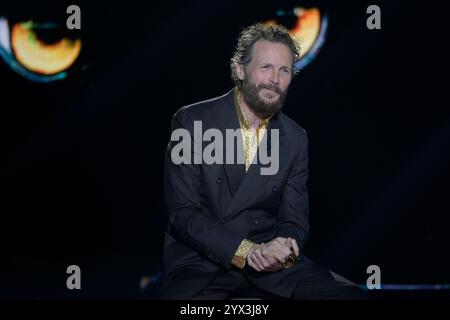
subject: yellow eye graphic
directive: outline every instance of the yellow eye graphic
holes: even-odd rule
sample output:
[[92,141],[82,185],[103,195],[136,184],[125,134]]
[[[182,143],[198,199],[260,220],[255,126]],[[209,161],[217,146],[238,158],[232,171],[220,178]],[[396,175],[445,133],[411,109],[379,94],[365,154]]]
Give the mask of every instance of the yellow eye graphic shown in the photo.
[[67,36],[67,30],[52,23],[37,23],[32,21],[13,23],[10,29],[8,22],[5,18],[0,18],[0,55],[6,63],[15,71],[25,77],[33,81],[46,82],[63,79],[67,76],[67,72],[74,64],[80,55],[81,49],[81,39],[77,38],[74,39]]
[[74,41],[66,38],[63,38],[54,43],[46,43],[39,39],[34,31],[38,26],[32,22],[15,24],[12,29],[12,45],[17,61],[31,71],[48,75],[58,73],[65,70],[71,66],[79,55],[81,48],[81,40],[78,39]]
[[325,37],[328,26],[328,20],[327,15],[321,13],[320,9],[316,8],[308,8],[296,7],[289,11],[278,10],[277,13],[278,18],[268,20],[265,24],[270,25],[277,24],[279,19],[280,19],[284,16],[294,16],[295,20],[294,25],[289,30],[292,37],[300,44],[301,50],[299,60],[296,62],[295,67],[298,71],[302,69],[313,60],[322,46],[325,40]]

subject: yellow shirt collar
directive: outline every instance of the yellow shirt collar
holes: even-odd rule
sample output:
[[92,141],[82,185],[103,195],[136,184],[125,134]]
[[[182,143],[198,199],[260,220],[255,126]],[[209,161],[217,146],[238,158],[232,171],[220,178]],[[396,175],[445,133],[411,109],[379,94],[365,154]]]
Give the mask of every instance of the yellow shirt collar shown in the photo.
[[[241,92],[236,86],[234,98],[236,110],[241,128],[248,130],[251,128],[250,124],[245,115],[242,109],[242,107],[240,101]],[[269,118],[263,119],[261,120],[257,130],[263,128],[267,128],[268,125],[272,116],[267,117]]]

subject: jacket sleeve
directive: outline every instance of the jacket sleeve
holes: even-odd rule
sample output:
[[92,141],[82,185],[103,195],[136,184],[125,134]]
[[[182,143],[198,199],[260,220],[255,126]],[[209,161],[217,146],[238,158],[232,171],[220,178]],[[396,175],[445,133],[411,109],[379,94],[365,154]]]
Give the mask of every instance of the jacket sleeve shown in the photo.
[[301,146],[286,184],[283,191],[278,214],[279,213],[276,236],[295,238],[302,254],[309,232],[309,216],[308,193],[307,185],[308,173],[308,138],[305,133],[304,138]]
[[[191,149],[189,160],[179,164],[174,163],[171,156],[174,148],[181,141],[170,141],[167,148],[165,157],[164,178],[165,198],[169,213],[168,226],[169,233],[173,234],[178,239],[195,250],[202,256],[227,269],[231,268],[231,261],[243,238],[230,231],[216,218],[206,214],[202,211],[201,192],[201,180],[202,168],[200,164],[194,164],[194,153],[202,150],[194,147],[194,124],[187,110],[181,108],[174,116],[172,120],[172,133],[176,130],[185,130],[191,137]],[[201,148],[201,139],[200,144],[196,146]]]

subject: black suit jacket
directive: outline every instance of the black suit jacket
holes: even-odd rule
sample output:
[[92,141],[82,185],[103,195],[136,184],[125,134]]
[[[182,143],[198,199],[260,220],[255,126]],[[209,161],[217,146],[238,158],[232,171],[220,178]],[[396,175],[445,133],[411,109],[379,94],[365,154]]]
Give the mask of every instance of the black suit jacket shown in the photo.
[[[177,142],[169,142],[166,154],[164,180],[165,178],[165,199],[168,207],[169,217],[164,247],[164,275],[162,287],[162,298],[167,299],[190,299],[216,278],[234,267],[230,263],[238,246],[244,238],[257,242],[266,242],[278,236],[296,238],[302,252],[308,233],[308,197],[306,184],[308,175],[308,143],[306,131],[281,112],[271,119],[268,129],[279,129],[279,171],[274,175],[260,175],[260,164],[251,165],[246,174],[243,164],[174,164],[171,160],[171,150]],[[216,128],[223,132],[225,138],[225,129],[236,129],[240,127],[234,104],[234,89],[222,96],[184,107],[176,112],[172,120],[172,131],[178,128],[185,128],[194,136],[194,121],[202,121],[203,132],[210,128]],[[286,297],[292,294],[302,263],[302,259],[296,266],[275,273],[257,272],[248,267],[243,270],[248,281],[265,290]],[[270,139],[268,149],[272,148]]]

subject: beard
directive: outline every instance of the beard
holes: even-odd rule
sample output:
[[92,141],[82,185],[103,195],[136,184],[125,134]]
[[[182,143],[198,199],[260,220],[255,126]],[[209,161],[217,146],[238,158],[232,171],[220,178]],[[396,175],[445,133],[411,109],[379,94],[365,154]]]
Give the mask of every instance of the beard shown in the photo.
[[[271,84],[267,84],[261,83],[257,85],[255,84],[246,76],[242,83],[242,97],[250,109],[259,117],[263,119],[267,118],[275,114],[281,110],[284,103],[286,97],[287,91],[283,91],[279,86]],[[263,89],[268,89],[274,91],[272,94],[278,94],[278,99],[271,102],[267,102],[261,98],[259,94]]]

